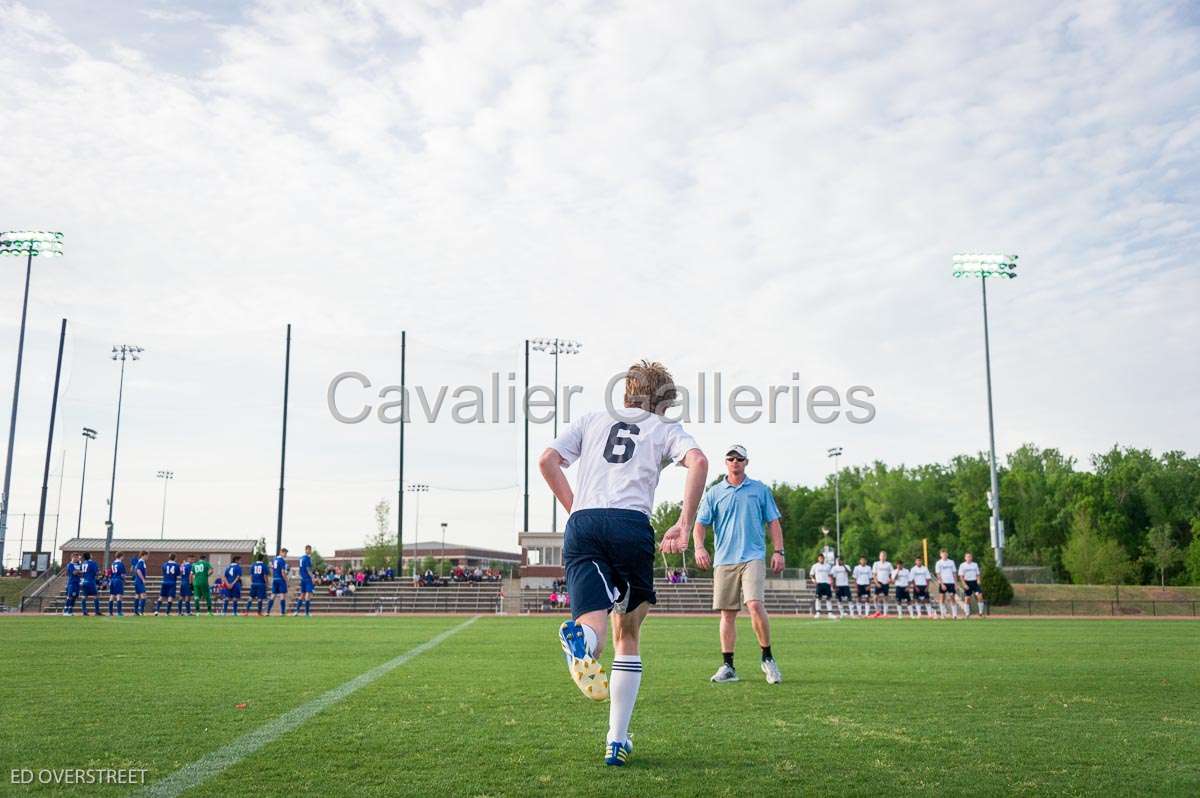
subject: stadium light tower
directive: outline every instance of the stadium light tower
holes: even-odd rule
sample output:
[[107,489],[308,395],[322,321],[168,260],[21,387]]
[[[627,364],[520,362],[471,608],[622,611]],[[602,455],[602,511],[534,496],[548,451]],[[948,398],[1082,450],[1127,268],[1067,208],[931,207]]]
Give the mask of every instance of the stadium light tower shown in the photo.
[[0,497],[0,571],[3,563],[11,487],[11,479],[20,385],[32,264],[33,257],[58,257],[63,255],[63,233],[50,231],[0,231],[0,256],[26,257],[27,262],[19,334],[15,376],[13,390],[3,487]]
[[126,360],[138,361],[144,349],[134,345],[123,344],[112,348],[112,360],[121,362],[119,383],[118,402],[114,440],[113,462],[108,505],[108,517],[106,521],[106,536],[103,567],[106,571],[110,563],[111,542],[113,537],[113,507],[115,495],[115,483],[117,468],[117,460],[121,414],[123,399],[123,385]]
[[90,440],[94,440],[97,435],[97,430],[85,426],[82,430],[82,435],[84,439],[84,445],[83,462],[81,474],[81,486],[76,537],[81,537],[81,526],[84,501],[84,494],[86,475],[88,444]]
[[986,281],[990,277],[1000,279],[1016,279],[1017,255],[1013,254],[991,253],[961,253],[953,256],[953,276],[957,278],[970,277],[980,277],[982,296],[989,438],[991,497],[991,539],[997,566],[1003,566],[1004,535],[1000,517],[1000,504],[994,430],[992,389],[990,367],[990,345],[988,325]]
[[827,449],[827,458],[832,457],[835,461],[835,501],[836,555],[840,558],[840,474],[839,459],[843,452],[842,447],[836,446]]
[[163,480],[164,488],[162,507],[162,512],[160,530],[160,540],[165,539],[165,518],[167,495],[167,487],[169,483],[175,476],[173,471],[165,470],[158,470],[155,477]]
[[[413,534],[414,548],[419,539],[419,512],[420,494],[429,492],[429,485],[422,483],[415,483],[405,487],[407,491],[414,494],[415,505],[414,522],[414,536]],[[400,574],[402,577],[403,573],[401,566]]]
[[[559,413],[558,398],[559,376],[558,358],[560,354],[567,355],[578,354],[582,348],[582,343],[573,339],[545,338],[535,338],[530,340],[530,346],[533,350],[548,353],[554,357],[554,390],[553,394],[554,404],[554,421],[553,432],[555,439],[558,434],[558,419]],[[557,532],[557,499],[552,496],[552,532]],[[526,435],[526,483],[528,486],[528,439]],[[525,416],[526,429],[528,424],[528,400],[526,393]]]

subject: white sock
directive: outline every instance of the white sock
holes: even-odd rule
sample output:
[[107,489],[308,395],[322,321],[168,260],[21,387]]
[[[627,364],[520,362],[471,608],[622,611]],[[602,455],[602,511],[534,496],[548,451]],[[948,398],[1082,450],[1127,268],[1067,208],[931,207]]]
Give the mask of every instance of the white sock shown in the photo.
[[631,655],[616,655],[612,663],[609,688],[610,692],[610,726],[607,738],[608,742],[624,742],[628,740],[628,728],[638,693],[642,676],[642,662],[639,654]]
[[985,613],[986,603],[981,600],[978,604],[978,615],[984,615]]
[[910,612],[910,618],[913,618],[917,617],[917,607],[911,604],[909,608]]
[[579,624],[583,631],[585,640],[585,646],[589,656],[594,656],[597,647],[598,639],[596,632],[589,626],[585,624]]
[[952,615],[955,620],[958,616],[958,607],[957,603],[951,604]]
[[966,616],[969,617],[971,613],[970,606],[969,602],[965,603],[964,604],[964,611]]

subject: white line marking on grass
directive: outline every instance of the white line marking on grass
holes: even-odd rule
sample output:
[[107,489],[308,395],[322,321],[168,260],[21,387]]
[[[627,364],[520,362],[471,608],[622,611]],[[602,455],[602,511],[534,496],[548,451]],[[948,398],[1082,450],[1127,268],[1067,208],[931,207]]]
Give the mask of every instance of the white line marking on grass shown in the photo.
[[137,795],[172,798],[209,780],[284,735],[294,730],[319,713],[343,700],[360,689],[367,686],[474,623],[480,616],[474,616],[466,621],[328,691],[309,702],[291,710],[157,782],[147,786]]

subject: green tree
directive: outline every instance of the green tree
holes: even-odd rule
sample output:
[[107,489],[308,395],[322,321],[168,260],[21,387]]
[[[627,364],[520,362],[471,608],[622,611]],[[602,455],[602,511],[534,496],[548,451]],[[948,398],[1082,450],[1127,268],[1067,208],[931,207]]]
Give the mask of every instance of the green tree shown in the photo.
[[1150,529],[1143,545],[1143,560],[1151,565],[1158,573],[1161,586],[1165,587],[1166,573],[1177,563],[1183,561],[1185,555],[1174,539],[1172,526],[1168,523],[1163,523]]
[[266,557],[267,553],[267,546],[265,538],[260,536],[253,549],[251,557],[251,561],[256,560],[261,556]]
[[371,570],[383,570],[389,565],[396,549],[396,538],[390,527],[390,503],[385,499],[381,499],[375,507],[376,529],[367,539],[364,554],[364,567]]
[[983,594],[990,605],[997,606],[1006,606],[1012,603],[1014,592],[1012,586],[1003,571],[997,566],[992,558],[988,558],[981,569],[980,584]]
[[1133,563],[1117,539],[1103,536],[1094,526],[1092,513],[1088,507],[1079,507],[1072,523],[1072,532],[1063,550],[1062,561],[1074,584],[1120,584],[1129,582],[1134,570]]
[[1200,585],[1200,518],[1192,522],[1192,529],[1193,535],[1192,540],[1187,550],[1185,563],[1187,571],[1190,577],[1191,584],[1196,585]]
[[[661,502],[652,512],[650,520],[655,537],[656,547],[660,542],[667,531],[678,522],[681,514],[682,502]],[[658,556],[666,569],[682,568],[685,555],[677,554],[666,554],[659,549]],[[689,548],[691,543],[689,533]]]
[[313,547],[311,554],[312,567],[315,573],[324,573],[327,567],[327,563],[317,549]]

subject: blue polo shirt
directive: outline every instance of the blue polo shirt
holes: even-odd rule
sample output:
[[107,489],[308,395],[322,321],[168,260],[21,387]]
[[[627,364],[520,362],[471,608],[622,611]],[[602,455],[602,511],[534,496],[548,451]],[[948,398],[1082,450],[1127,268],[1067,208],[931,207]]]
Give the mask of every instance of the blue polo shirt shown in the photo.
[[732,565],[765,557],[765,525],[781,517],[770,488],[762,482],[746,477],[740,485],[734,486],[724,479],[708,488],[703,496],[699,506],[697,520],[705,526],[712,526],[715,531],[714,565]]

